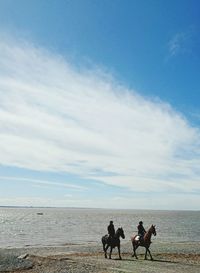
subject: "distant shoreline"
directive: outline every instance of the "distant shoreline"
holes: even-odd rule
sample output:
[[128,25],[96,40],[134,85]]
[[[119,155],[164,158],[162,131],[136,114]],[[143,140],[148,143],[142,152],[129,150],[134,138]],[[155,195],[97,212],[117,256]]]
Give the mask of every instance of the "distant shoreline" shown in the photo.
[[140,209],[122,208],[100,208],[82,207],[63,207],[45,206],[8,206],[10,205],[2,206],[1,204],[0,208],[19,208],[36,209],[74,209],[91,210],[102,210],[119,211],[152,211],[157,212],[155,211],[173,212],[200,212],[200,210],[182,209],[177,210],[165,209]]

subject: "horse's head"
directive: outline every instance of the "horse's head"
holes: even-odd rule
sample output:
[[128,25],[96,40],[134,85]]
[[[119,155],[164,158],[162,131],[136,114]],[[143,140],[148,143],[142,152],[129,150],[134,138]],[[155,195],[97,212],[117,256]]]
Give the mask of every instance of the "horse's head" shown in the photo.
[[118,236],[123,238],[124,240],[125,238],[124,232],[122,227],[118,228],[118,230],[116,232],[116,233]]
[[151,233],[155,236],[156,236],[156,232],[155,225],[152,224],[151,228],[149,229],[151,229]]

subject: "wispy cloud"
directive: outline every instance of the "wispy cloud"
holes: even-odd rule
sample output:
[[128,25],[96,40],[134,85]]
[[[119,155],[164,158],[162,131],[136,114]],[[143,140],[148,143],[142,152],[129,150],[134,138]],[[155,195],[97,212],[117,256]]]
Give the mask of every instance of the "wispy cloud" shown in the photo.
[[59,199],[57,198],[51,198],[27,196],[28,197],[21,196],[17,196],[19,197],[11,198],[4,198],[4,197],[0,199],[0,206],[5,206],[3,205],[8,204],[11,206],[24,206],[24,205],[28,206],[32,206],[39,207],[37,206],[46,207],[80,207],[84,205],[86,207],[92,207],[90,206],[92,203],[90,199],[81,199],[71,198],[68,196]]
[[[47,51],[26,43],[10,42],[3,39],[0,43],[0,164],[7,166],[16,166],[34,170],[64,172],[78,175],[85,179],[94,179],[107,184],[126,187],[136,191],[167,191],[173,188],[183,191],[200,189],[199,177],[200,151],[200,135],[199,128],[193,128],[183,116],[168,105],[157,101],[152,101],[142,97],[134,91],[120,85],[111,77],[93,70],[76,69],[63,58]],[[171,45],[171,54],[176,54],[181,38],[177,38]]]
[[179,32],[173,35],[170,39],[168,43],[168,57],[174,57],[181,54],[188,54],[192,52],[193,42],[194,34],[194,30],[191,28],[187,30],[182,32]]
[[179,33],[175,35],[169,42],[168,46],[169,52],[171,56],[174,56],[182,52],[184,52],[185,48],[184,47],[184,43],[186,39],[186,37],[185,33]]
[[22,177],[4,176],[0,176],[0,181],[12,181],[27,182],[36,185],[40,185],[48,187],[52,187],[52,186],[57,188],[60,187],[72,189],[79,190],[86,190],[87,188],[87,187],[71,184],[67,182],[63,183],[50,181],[37,179],[34,179]]

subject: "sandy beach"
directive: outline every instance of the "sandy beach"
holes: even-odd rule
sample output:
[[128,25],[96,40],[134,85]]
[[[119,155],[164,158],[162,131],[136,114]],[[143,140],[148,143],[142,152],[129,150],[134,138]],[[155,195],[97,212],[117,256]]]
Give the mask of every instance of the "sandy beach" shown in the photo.
[[33,248],[29,247],[25,248],[0,249],[0,272],[25,273],[37,273],[41,272],[48,273],[62,273],[66,272],[71,273],[85,273],[89,272],[104,273],[130,272],[139,273],[156,273],[161,272],[166,273],[170,273],[174,272],[179,273],[196,273],[200,272],[200,243],[196,242],[190,242],[186,243],[153,243],[151,249],[154,261],[144,260],[144,249],[142,248],[138,249],[138,260],[131,257],[132,251],[130,242],[121,245],[122,255],[122,260],[118,260],[117,248],[113,251],[112,260],[105,259],[102,249],[101,244],[97,245],[92,244],[84,245],[68,245],[57,247],[47,247]]

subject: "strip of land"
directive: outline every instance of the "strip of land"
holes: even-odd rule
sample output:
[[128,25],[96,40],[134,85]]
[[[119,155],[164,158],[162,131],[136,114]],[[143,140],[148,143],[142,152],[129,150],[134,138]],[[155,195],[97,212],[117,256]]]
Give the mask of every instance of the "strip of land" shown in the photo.
[[131,243],[126,243],[121,246],[122,252],[122,260],[118,259],[117,249],[113,251],[112,259],[105,259],[104,256],[101,245],[90,244],[86,245],[68,245],[57,247],[43,247],[35,248],[31,247],[10,249],[0,249],[0,272],[15,273],[115,273],[119,272],[146,273],[195,273],[200,272],[200,242],[193,243],[158,243],[152,244],[151,250],[154,260],[144,260],[144,248],[138,249],[138,260],[131,257],[132,254]]

